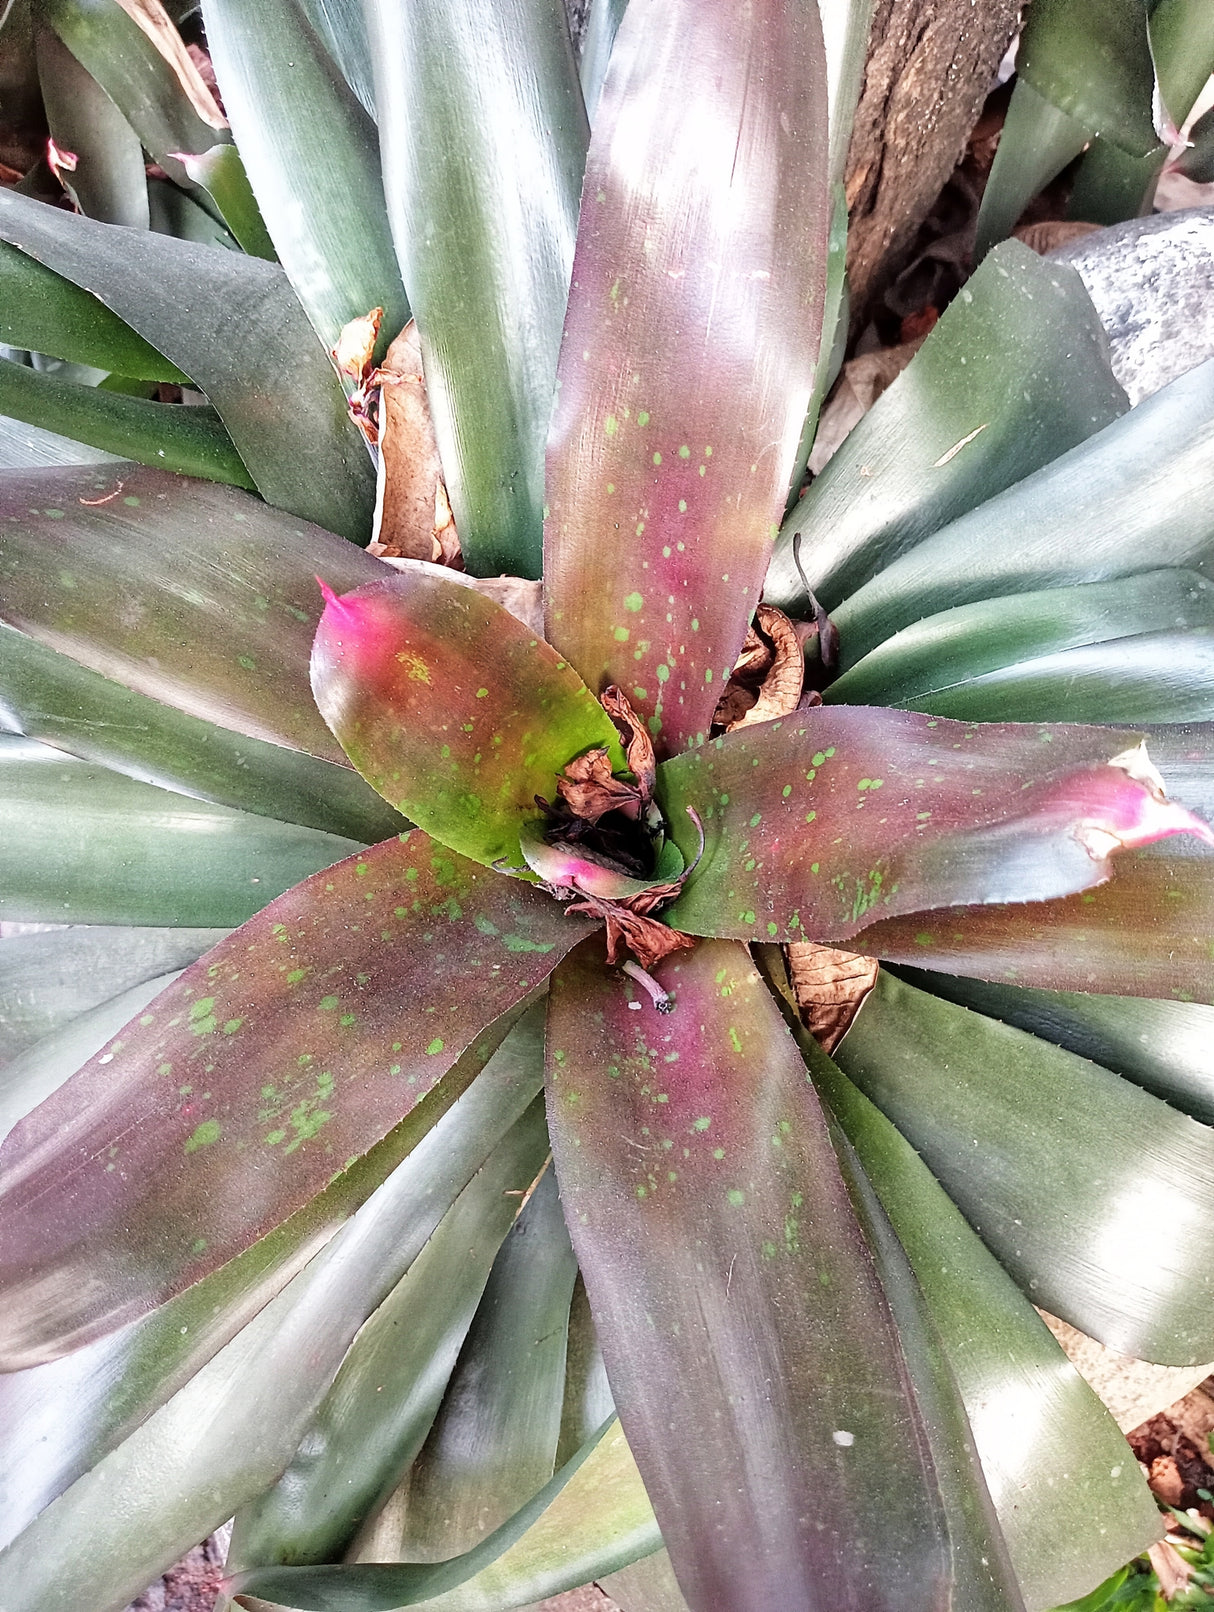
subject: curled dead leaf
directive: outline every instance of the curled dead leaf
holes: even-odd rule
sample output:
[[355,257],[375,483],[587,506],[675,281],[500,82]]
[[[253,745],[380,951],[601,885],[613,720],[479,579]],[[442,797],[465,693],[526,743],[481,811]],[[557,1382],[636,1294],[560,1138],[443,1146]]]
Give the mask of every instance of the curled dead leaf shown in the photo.
[[645,971],[652,969],[661,958],[675,951],[694,947],[695,939],[650,916],[647,911],[638,910],[648,899],[649,909],[678,894],[679,884],[659,886],[625,902],[615,902],[584,895],[568,906],[567,911],[573,913],[587,913],[601,918],[605,924],[608,963],[620,964],[629,952]]
[[786,716],[796,709],[801,697],[804,679],[804,654],[798,626],[774,606],[760,604],[728,683],[714,714],[713,725],[726,731]]
[[360,387],[366,383],[383,316],[383,307],[375,307],[365,315],[349,321],[342,327],[336,344],[330,350],[331,356],[340,373],[352,380]]
[[432,561],[453,567],[461,564],[458,537],[447,494],[425,386],[419,338],[415,321],[411,321],[389,346],[383,365],[368,376],[365,383],[366,407],[376,421],[379,456],[372,553],[385,558],[405,558]]
[[1189,1565],[1174,1547],[1166,1541],[1161,1541],[1148,1546],[1148,1556],[1160,1582],[1160,1590],[1165,1600],[1171,1600],[1188,1586],[1192,1571]]
[[648,728],[635,714],[628,699],[617,686],[613,685],[605,690],[601,697],[601,704],[621,734],[629,768],[635,776],[642,798],[642,804],[647,805],[652,798],[656,779],[656,755]]
[[611,811],[619,811],[633,821],[638,819],[645,804],[638,786],[613,777],[608,750],[597,747],[570,761],[557,783],[557,792],[574,816],[592,824]]
[[787,948],[789,973],[794,995],[803,1021],[827,1053],[831,1052],[847,1031],[864,1000],[875,984],[879,965],[875,960],[812,942],[793,942]]

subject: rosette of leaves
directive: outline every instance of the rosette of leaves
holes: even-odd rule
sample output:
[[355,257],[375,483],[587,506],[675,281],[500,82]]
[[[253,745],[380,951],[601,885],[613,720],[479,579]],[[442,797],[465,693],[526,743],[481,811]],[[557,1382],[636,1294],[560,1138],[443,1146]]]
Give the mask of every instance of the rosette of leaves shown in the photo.
[[[224,102],[279,265],[0,196],[14,345],[121,373],[168,364],[205,394],[252,488],[98,455],[87,407],[70,437],[7,422],[0,527],[4,916],[72,927],[7,939],[3,1167],[3,1605],[114,1608],[233,1514],[230,1594],[293,1608],[511,1608],[607,1575],[624,1607],[1044,1607],[1085,1591],[1156,1536],[1156,1512],[1126,1444],[1037,1317],[1035,1302],[1123,1351],[1172,1364],[1214,1356],[1202,1247],[1211,1214],[1209,544],[1214,377],[1205,366],[1128,412],[1078,278],[1011,245],[994,253],[903,375],[801,500],[784,509],[820,377],[829,197],[825,54],[812,7],[633,0],[600,95],[582,88],[558,7],[382,2],[347,6],[204,7]],[[371,306],[403,308],[412,307],[468,576],[368,557],[374,473],[324,349]],[[805,623],[807,695],[783,718],[712,730],[761,596]],[[805,1031],[782,948],[818,945],[890,961],[829,1058]],[[543,633],[469,583],[542,571]],[[135,126],[102,52],[83,65]]]

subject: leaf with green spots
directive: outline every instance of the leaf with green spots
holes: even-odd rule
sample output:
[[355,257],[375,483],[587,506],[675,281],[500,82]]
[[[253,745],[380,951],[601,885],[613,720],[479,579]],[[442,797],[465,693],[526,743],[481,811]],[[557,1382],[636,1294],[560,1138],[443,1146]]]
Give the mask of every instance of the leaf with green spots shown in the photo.
[[1110,883],[1063,900],[1023,905],[969,906],[930,911],[873,923],[848,942],[855,952],[924,968],[1031,986],[1214,1003],[1214,858],[1179,854],[1186,841],[1169,843],[1166,856],[1144,852],[1121,856]]
[[476,590],[421,570],[395,575],[327,603],[313,650],[312,680],[318,706],[355,765],[386,799],[446,844],[480,862],[521,866],[520,827],[539,816],[534,796],[555,799],[557,778],[570,760],[591,746],[607,746],[615,770],[626,765],[614,725],[571,667],[511,613]]
[[[429,1091],[481,1029],[521,1000],[592,926],[520,881],[488,874],[416,831],[347,860],[294,888],[193,966],[155,1005],[152,1024],[136,1023],[12,1132],[0,1157],[6,1167],[0,1246],[9,1281],[4,1355],[14,1365],[31,1364],[114,1328],[215,1270],[305,1205],[346,1162],[366,1152]],[[489,917],[499,934],[487,937],[473,922],[476,914]],[[356,1014],[357,1024],[343,1025],[329,998]],[[211,1027],[239,1017],[243,1027],[228,1037]],[[291,986],[284,976],[302,966],[307,977]],[[517,935],[530,947],[519,953],[505,942]],[[426,1052],[441,1029],[443,1052]]]
[[632,0],[618,32],[594,124],[549,448],[544,580],[547,633],[597,693],[608,683],[650,690],[638,704],[667,754],[704,735],[757,603],[814,381],[824,290],[828,218],[825,58],[817,10],[761,0],[743,11],[693,0]]
[[695,807],[705,827],[704,857],[665,916],[670,923],[691,933],[758,939],[840,941],[882,918],[964,902],[1036,902],[1088,889],[1112,876],[1111,853],[1174,834],[1193,835],[1214,844],[1214,830],[1173,802],[1159,801],[1114,760],[1134,748],[1138,735],[1115,729],[955,723],[912,713],[840,705],[737,731],[660,767],[658,793],[674,834],[689,861],[695,850],[687,808]]
[[656,976],[675,1001],[672,1013],[659,1017],[629,979],[605,971],[587,946],[558,968],[550,992],[549,1040],[568,1055],[549,1064],[549,1125],[566,1215],[592,1303],[616,1402],[682,1585],[692,1606],[756,1609],[783,1606],[926,1608],[941,1604],[950,1570],[934,1467],[886,1302],[796,1045],[743,947],[707,941],[656,966]]

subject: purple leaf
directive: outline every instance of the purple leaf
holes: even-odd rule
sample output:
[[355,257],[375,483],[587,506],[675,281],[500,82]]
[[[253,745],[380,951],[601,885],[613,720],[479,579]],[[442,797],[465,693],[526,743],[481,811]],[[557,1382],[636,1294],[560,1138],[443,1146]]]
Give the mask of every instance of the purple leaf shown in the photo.
[[1041,901],[1082,891],[1111,877],[1113,852],[1175,834],[1194,835],[1214,845],[1214,831],[1183,808],[1156,795],[1161,783],[1130,732],[1067,725],[967,724],[882,708],[824,707],[729,735],[660,768],[659,796],[684,855],[694,854],[684,808],[694,805],[705,823],[704,859],[664,917],[685,932],[749,939],[841,941],[878,919],[953,904]]
[[742,8],[722,0],[632,0],[617,37],[591,143],[549,449],[545,575],[547,632],[596,692],[616,682],[645,716],[667,755],[704,735],[759,596],[813,383],[821,323],[828,219],[825,62],[817,8],[761,0]]
[[578,949],[552,977],[548,1029],[549,1126],[567,1220],[590,1297],[616,1402],[686,1597],[694,1609],[924,1609],[943,1605],[950,1564],[935,1475],[888,1310],[800,1055],[745,949],[730,943],[705,942],[657,966],[658,980],[674,996],[674,1012],[659,1017],[628,977],[602,968],[593,943]]
[[7,1296],[0,1327],[5,1369],[37,1363],[128,1321],[216,1269],[301,1208],[412,1110],[484,1027],[521,1000],[592,927],[523,882],[488,873],[415,831],[324,870],[284,895],[208,953],[14,1131],[0,1151],[0,1267]]

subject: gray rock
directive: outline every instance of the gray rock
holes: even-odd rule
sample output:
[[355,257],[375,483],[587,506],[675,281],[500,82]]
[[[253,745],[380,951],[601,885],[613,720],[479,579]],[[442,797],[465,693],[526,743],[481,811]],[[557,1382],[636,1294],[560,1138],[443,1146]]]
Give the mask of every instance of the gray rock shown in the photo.
[[1073,266],[1081,275],[1109,336],[1113,370],[1133,405],[1214,355],[1214,211],[1214,207],[1166,213],[1129,221],[1089,234],[1048,254],[1053,260]]

